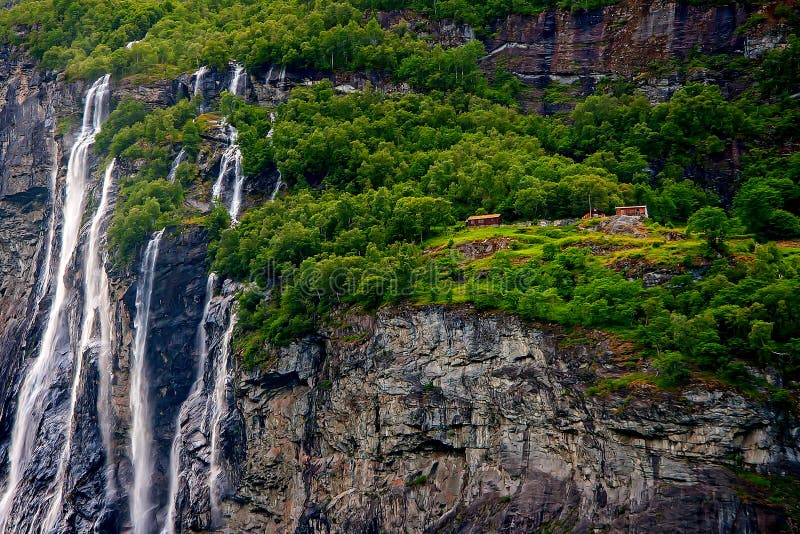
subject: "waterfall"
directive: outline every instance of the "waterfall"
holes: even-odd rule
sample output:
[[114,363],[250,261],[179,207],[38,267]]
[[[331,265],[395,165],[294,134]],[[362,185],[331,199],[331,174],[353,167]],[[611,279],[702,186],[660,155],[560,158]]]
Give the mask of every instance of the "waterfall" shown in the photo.
[[246,76],[246,72],[244,67],[238,64],[233,63],[234,73],[229,85],[228,90],[233,95],[239,96],[239,90],[243,80],[244,82],[244,86],[242,89],[242,96],[245,94],[247,82]]
[[[177,501],[181,483],[181,457],[184,450],[184,436],[203,429],[190,426],[192,420],[191,413],[205,395],[207,397],[200,422],[205,423],[210,422],[211,431],[210,444],[210,464],[208,482],[212,526],[219,522],[219,505],[224,488],[223,471],[221,464],[221,431],[222,419],[227,408],[226,396],[231,340],[237,317],[232,311],[221,343],[220,354],[216,361],[209,362],[209,344],[206,326],[209,321],[214,287],[218,278],[214,272],[208,276],[202,317],[197,332],[196,351],[198,356],[196,376],[187,398],[182,405],[175,426],[175,433],[170,454],[170,483],[165,522],[161,534],[174,534],[178,511]],[[231,205],[229,211],[232,226],[238,222],[244,176],[242,170],[242,155],[236,143],[238,134],[235,128],[227,125],[227,134],[229,145],[221,158],[219,175],[212,189],[212,199],[222,199],[225,178],[233,164],[235,174]],[[215,370],[213,395],[209,396],[205,370],[209,364]],[[233,306],[233,297],[228,297],[226,305]]]
[[210,464],[208,484],[211,508],[212,524],[219,524],[219,505],[223,494],[227,487],[227,481],[222,479],[223,471],[222,466],[221,443],[222,419],[228,408],[226,395],[227,389],[230,352],[233,331],[236,323],[236,313],[231,311],[228,324],[222,339],[219,358],[217,362],[214,384],[212,412]]
[[280,169],[278,169],[278,178],[277,178],[275,187],[273,191],[270,196],[270,201],[274,201],[280,189],[283,185],[282,179],[282,175],[280,171]]
[[[281,169],[277,169],[278,175],[275,187],[273,191],[270,196],[270,201],[274,201],[281,187],[284,185],[282,181],[282,174],[280,170]],[[274,124],[277,117],[275,112],[269,112],[270,123]],[[269,140],[272,138],[274,130],[272,126],[266,136]]]
[[133,46],[141,42],[143,40],[139,39],[141,40],[136,40],[126,43],[126,49],[130,50],[134,47]]
[[[57,368],[68,363],[64,359],[73,355],[56,350],[57,342],[64,336],[70,335],[65,314],[69,292],[65,279],[69,265],[78,243],[86,194],[89,162],[89,150],[108,113],[110,75],[105,75],[94,83],[89,90],[86,97],[81,131],[71,151],[66,176],[66,190],[62,216],[63,225],[56,277],[56,290],[50,309],[38,356],[28,371],[19,392],[16,413],[8,455],[8,471],[7,480],[0,503],[0,531],[4,531],[13,507],[19,482],[34,453],[38,428],[48,401],[48,393]],[[25,508],[30,509],[33,503],[25,502]]]
[[467,24],[463,25],[463,30],[464,36],[467,41],[471,41],[475,40],[474,30],[471,25]]
[[153,468],[151,419],[148,390],[149,383],[147,375],[146,350],[152,292],[159,246],[164,230],[154,234],[147,245],[142,262],[136,297],[136,315],[134,324],[135,334],[131,358],[131,377],[130,404],[132,424],[131,433],[131,456],[134,473],[134,484],[129,496],[133,529],[133,534],[149,534],[152,528],[152,515],[154,508],[150,501],[150,487]]
[[208,320],[212,297],[217,278],[216,273],[211,273],[208,277],[206,287],[206,293],[201,321],[198,326],[195,346],[198,356],[196,375],[188,397],[182,406],[176,421],[176,433],[172,443],[170,459],[170,487],[168,501],[168,510],[162,534],[170,534],[174,532],[177,509],[177,496],[180,485],[180,457],[182,442],[182,435],[181,431],[182,421],[188,420],[190,410],[204,394],[203,380],[208,359],[208,338],[205,326]]
[[265,83],[266,86],[269,86],[271,80],[274,67],[274,65],[270,65],[269,71],[268,72],[266,76]]
[[170,170],[167,178],[169,182],[174,182],[176,177],[176,172],[178,167],[186,158],[186,153],[184,148],[181,148],[178,154],[171,164]]
[[281,68],[276,86],[282,90],[284,89],[285,85],[286,70],[286,66],[285,65],[281,67]]
[[271,126],[270,125],[270,130],[266,133],[266,138],[270,139],[273,137],[274,131],[274,123],[277,117],[276,113],[272,110],[269,114],[269,118]]
[[234,178],[232,198],[229,212],[230,214],[232,223],[238,222],[238,218],[241,207],[244,182],[244,176],[242,168],[242,156],[238,146],[238,144],[235,149],[234,164]]
[[233,187],[230,205],[228,209],[229,214],[233,223],[238,222],[238,216],[241,206],[244,181],[244,177],[242,167],[242,155],[237,143],[238,133],[234,127],[227,125],[227,136],[229,145],[224,152],[221,159],[218,177],[212,189],[212,199],[217,200],[224,201],[223,196],[224,182],[233,167],[234,172]]
[[[46,235],[45,255],[42,265],[42,272],[37,284],[35,304],[33,316],[38,316],[42,301],[50,288],[51,274],[52,273],[51,266],[56,230],[57,217],[56,213],[57,205],[56,199],[59,168],[58,153],[58,147],[53,137],[49,137],[48,140],[53,157],[49,188],[49,197],[51,200],[52,207],[48,223],[48,227]],[[47,113],[54,113],[51,106]]]
[[[54,492],[50,499],[50,507],[41,531],[47,532],[54,527],[62,511],[62,504],[73,439],[75,421],[74,420],[82,374],[84,353],[94,346],[102,359],[109,360],[112,335],[112,306],[110,300],[108,278],[104,268],[102,251],[103,239],[102,230],[111,206],[110,198],[113,181],[113,173],[116,159],[112,161],[105,170],[100,201],[91,223],[83,269],[85,281],[83,292],[83,314],[79,349],[76,354],[71,393],[71,402],[66,419],[65,440],[54,485]],[[111,437],[110,421],[106,420],[101,424],[108,465]],[[98,399],[98,408],[105,404],[101,400],[107,391],[107,387],[101,387],[101,395]],[[93,338],[98,323],[100,328],[100,340]],[[101,379],[105,371],[101,363]]]
[[209,70],[207,66],[202,66],[193,75],[195,79],[193,91],[193,96],[202,95],[202,91],[204,78],[208,71]]

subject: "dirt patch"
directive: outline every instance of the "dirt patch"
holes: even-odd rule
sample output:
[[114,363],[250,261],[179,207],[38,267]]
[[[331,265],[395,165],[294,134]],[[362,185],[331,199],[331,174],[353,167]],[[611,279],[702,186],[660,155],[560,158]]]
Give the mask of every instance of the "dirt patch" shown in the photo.
[[424,255],[431,255],[436,254],[446,249],[448,247],[444,246],[440,246],[436,247],[426,248],[423,252]]

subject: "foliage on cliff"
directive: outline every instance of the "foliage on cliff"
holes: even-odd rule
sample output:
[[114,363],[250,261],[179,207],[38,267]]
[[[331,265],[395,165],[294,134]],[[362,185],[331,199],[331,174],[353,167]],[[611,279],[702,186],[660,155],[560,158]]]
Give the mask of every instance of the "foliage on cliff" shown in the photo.
[[[381,28],[374,15],[349,2],[326,2],[308,3],[295,0],[251,1],[169,0],[165,2],[122,0],[99,2],[95,0],[25,0],[7,10],[0,11],[0,38],[7,42],[23,44],[47,68],[65,68],[68,76],[90,78],[109,72],[118,77],[140,73],[156,78],[193,70],[202,65],[224,69],[232,59],[252,70],[276,65],[327,72],[373,69],[385,72],[420,89],[452,90],[457,88],[505,99],[508,87],[499,92],[492,89],[478,66],[478,59],[486,53],[478,40],[450,49],[429,46],[404,24],[388,29]],[[509,77],[505,83],[516,86]]]
[[[290,193],[245,215],[238,227],[225,230],[227,219],[219,208],[202,221],[211,228],[213,265],[223,275],[256,283],[241,299],[241,318],[246,357],[256,360],[265,341],[284,343],[319,326],[337,309],[353,305],[368,309],[405,300],[421,302],[469,302],[480,308],[500,308],[534,320],[612,329],[635,338],[654,355],[656,368],[676,384],[685,379],[686,369],[714,370],[733,383],[747,378],[739,360],[780,368],[790,377],[797,377],[800,325],[795,318],[798,264],[793,247],[761,243],[800,236],[800,160],[796,125],[800,117],[800,42],[792,35],[787,46],[754,61],[737,58],[730,67],[745,71],[754,85],[732,100],[714,85],[688,84],[665,103],[652,105],[625,83],[600,84],[601,92],[578,102],[572,112],[549,118],[522,114],[512,108],[520,82],[500,71],[487,78],[478,65],[485,51],[479,40],[447,49],[426,43],[409,24],[381,27],[378,10],[405,9],[473,24],[480,35],[494,19],[513,13],[536,13],[554,2],[519,3],[442,1],[431,5],[414,1],[379,0],[340,2],[170,0],[165,2],[26,0],[0,13],[3,40],[24,44],[47,68],[64,68],[71,77],[90,77],[108,71],[116,75],[170,76],[206,65],[224,69],[232,59],[252,70],[278,65],[324,72],[374,69],[421,92],[390,96],[370,90],[338,96],[328,82],[295,89],[272,125],[268,111],[224,94],[217,110],[238,128],[246,175],[264,180],[280,171]],[[184,101],[167,110],[148,110],[130,99],[121,101],[96,141],[99,152],[120,158],[135,173],[124,181],[109,237],[119,259],[126,262],[153,230],[197,216],[183,200],[193,190],[210,186],[194,164],[214,119],[199,117],[196,102]],[[684,225],[701,236],[674,245],[664,242],[671,230],[655,228],[652,237],[635,245],[618,238],[600,244],[583,230],[523,229],[499,232],[514,246],[485,258],[466,259],[454,241],[466,237],[455,222],[475,213],[497,212],[508,222],[578,217],[592,207],[609,212],[619,204],[647,204],[654,224]],[[619,266],[638,262],[677,273],[667,284],[646,288]],[[172,182],[165,180],[171,162],[181,147],[190,155]],[[682,61],[692,68],[711,68],[721,60],[694,54]],[[560,8],[586,9],[606,3],[562,1]],[[614,249],[602,258],[588,253],[598,246]],[[259,295],[272,288],[270,301]]]
[[152,232],[179,221],[187,213],[183,203],[186,186],[196,179],[198,172],[197,166],[187,160],[176,170],[174,183],[167,180],[174,152],[174,146],[180,143],[188,154],[196,155],[199,148],[199,134],[194,119],[198,112],[194,102],[184,101],[168,109],[147,112],[141,104],[129,99],[123,99],[111,114],[97,137],[96,144],[98,149],[127,162],[138,170],[134,174],[125,176],[121,182],[112,225],[109,231],[110,243],[118,260],[127,262],[140,245],[146,242]]
[[[246,357],[257,360],[264,340],[281,343],[318,326],[334,310],[355,304],[369,309],[405,298],[423,302],[470,302],[481,308],[501,308],[533,320],[611,329],[638,339],[667,383],[682,383],[688,369],[714,371],[726,380],[744,386],[751,379],[740,361],[779,368],[788,377],[797,377],[800,324],[795,319],[798,263],[793,249],[781,249],[736,236],[748,231],[759,240],[800,235],[797,199],[799,159],[784,148],[796,142],[796,132],[785,126],[785,117],[797,113],[790,82],[769,101],[765,84],[737,100],[726,100],[715,86],[689,85],[664,104],[652,106],[639,96],[602,94],[588,98],[566,117],[548,118],[522,115],[477,97],[461,93],[391,96],[368,92],[338,97],[327,83],[295,90],[288,104],[280,106],[268,158],[245,149],[245,159],[264,162],[254,173],[272,173],[274,161],[288,185],[301,192],[247,214],[239,227],[224,232],[216,249],[216,268],[230,276],[254,280],[262,287],[271,286],[278,296],[265,302],[255,290],[241,301]],[[685,224],[701,238],[677,246],[665,245],[664,236],[638,245],[615,239],[600,246],[630,248],[628,255],[593,258],[593,240],[552,229],[520,229],[511,236],[519,250],[500,252],[485,260],[467,261],[441,239],[427,242],[425,236],[452,235],[447,222],[478,212],[498,212],[507,221],[581,216],[590,202],[608,212],[621,203],[648,204],[652,218],[663,224]],[[626,278],[619,265],[632,262],[678,274],[668,284],[648,289]],[[745,151],[739,194],[730,182],[719,182],[720,174],[738,172],[726,158]],[[757,73],[764,80],[774,80],[767,61]],[[732,218],[714,204],[732,204]],[[245,106],[231,116],[246,123]],[[444,249],[434,254],[422,254],[424,247]]]

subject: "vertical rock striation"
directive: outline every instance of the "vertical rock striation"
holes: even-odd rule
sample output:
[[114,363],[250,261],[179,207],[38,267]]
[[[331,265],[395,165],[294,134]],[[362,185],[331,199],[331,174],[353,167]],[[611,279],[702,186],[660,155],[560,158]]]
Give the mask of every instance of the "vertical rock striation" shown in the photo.
[[586,396],[586,389],[597,378],[594,369],[614,367],[609,344],[603,340],[566,349],[559,349],[556,332],[525,325],[514,317],[438,307],[383,309],[374,321],[368,318],[351,320],[362,341],[344,342],[346,332],[331,332],[330,339],[312,339],[274,352],[274,364],[265,370],[240,375],[238,409],[245,424],[246,446],[241,452],[232,441],[227,453],[244,457],[237,495],[225,502],[230,532],[456,532],[529,532],[545,529],[585,532],[597,528],[615,531],[693,530],[709,532],[777,531],[788,526],[783,511],[772,504],[742,497],[740,484],[729,467],[732,458],[759,472],[800,473],[799,426],[791,414],[767,409],[733,392],[694,387],[681,394],[656,394],[627,399]]

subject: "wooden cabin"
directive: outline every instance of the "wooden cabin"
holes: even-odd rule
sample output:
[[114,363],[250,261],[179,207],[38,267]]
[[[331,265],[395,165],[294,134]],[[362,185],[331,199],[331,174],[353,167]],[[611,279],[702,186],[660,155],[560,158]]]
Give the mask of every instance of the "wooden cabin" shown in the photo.
[[648,210],[646,205],[642,205],[640,206],[629,206],[615,207],[616,216],[617,215],[638,216],[643,217],[649,217]]
[[582,220],[583,219],[599,218],[606,217],[606,214],[600,210],[592,207],[591,211],[582,216]]
[[500,218],[500,214],[489,214],[487,215],[477,215],[471,216],[466,219],[466,223],[467,227],[482,226],[496,226],[501,224]]

